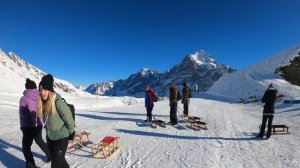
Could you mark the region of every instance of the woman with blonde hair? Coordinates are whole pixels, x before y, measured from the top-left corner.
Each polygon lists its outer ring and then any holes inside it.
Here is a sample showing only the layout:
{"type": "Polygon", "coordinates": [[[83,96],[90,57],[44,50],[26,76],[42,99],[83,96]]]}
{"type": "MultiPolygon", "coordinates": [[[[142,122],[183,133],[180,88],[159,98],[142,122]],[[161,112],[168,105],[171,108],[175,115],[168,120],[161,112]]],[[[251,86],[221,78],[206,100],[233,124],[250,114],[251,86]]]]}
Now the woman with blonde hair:
{"type": "Polygon", "coordinates": [[[52,75],[48,74],[49,75],[44,76],[41,81],[39,85],[40,96],[38,100],[38,116],[43,117],[44,123],[46,130],[47,143],[52,157],[51,166],[53,168],[64,168],[69,166],[65,158],[65,154],[67,149],[68,141],[73,139],[75,134],[74,127],[74,121],[70,110],[66,103],[62,99],[60,95],[54,91],[53,86],[54,79],[52,75]]]}

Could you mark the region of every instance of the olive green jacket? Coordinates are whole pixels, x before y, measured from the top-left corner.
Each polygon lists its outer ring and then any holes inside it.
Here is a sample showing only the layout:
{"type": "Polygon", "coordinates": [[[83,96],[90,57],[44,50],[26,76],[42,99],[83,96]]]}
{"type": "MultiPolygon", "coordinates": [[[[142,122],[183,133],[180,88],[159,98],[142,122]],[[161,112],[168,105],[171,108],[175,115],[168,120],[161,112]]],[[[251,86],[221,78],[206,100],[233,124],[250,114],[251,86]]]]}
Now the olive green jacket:
{"type": "Polygon", "coordinates": [[[184,87],[182,90],[182,98],[181,103],[184,104],[189,104],[190,103],[190,99],[189,96],[190,92],[188,87],[184,87]]]}
{"type": "Polygon", "coordinates": [[[57,111],[52,115],[46,116],[46,133],[47,137],[51,140],[57,140],[62,139],[67,137],[72,133],[73,133],[75,129],[74,126],[74,121],[72,116],[71,111],[66,102],[62,100],[62,97],[58,94],[56,92],[55,106],[53,110],[57,111]]]}

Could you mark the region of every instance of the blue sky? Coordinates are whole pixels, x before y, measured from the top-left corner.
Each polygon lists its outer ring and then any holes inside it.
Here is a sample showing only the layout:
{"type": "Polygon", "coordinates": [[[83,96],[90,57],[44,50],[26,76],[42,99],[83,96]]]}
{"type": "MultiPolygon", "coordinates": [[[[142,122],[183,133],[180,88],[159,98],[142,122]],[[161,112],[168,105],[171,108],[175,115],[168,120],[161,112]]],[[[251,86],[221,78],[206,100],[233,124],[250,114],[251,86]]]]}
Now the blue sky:
{"type": "Polygon", "coordinates": [[[218,62],[222,64],[228,64],[238,69],[244,68],[294,45],[299,43],[300,35],[300,25],[299,0],[236,0],[65,0],[0,0],[0,47],[6,52],[12,51],[33,65],[48,73],[52,73],[55,77],[67,80],[75,84],[89,84],[101,81],[124,79],[144,67],[155,69],[162,72],[177,64],[187,55],[202,49],[214,55],[218,62]]]}

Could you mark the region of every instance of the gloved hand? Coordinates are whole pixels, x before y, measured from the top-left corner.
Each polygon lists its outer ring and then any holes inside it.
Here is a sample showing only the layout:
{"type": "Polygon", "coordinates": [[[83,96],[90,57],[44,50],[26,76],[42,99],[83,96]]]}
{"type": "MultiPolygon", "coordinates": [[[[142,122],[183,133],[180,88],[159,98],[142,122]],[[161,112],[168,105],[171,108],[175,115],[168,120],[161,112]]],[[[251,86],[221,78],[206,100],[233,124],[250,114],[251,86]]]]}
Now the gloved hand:
{"type": "Polygon", "coordinates": [[[69,135],[69,140],[72,140],[70,141],[74,140],[75,132],[75,131],[69,135]]]}

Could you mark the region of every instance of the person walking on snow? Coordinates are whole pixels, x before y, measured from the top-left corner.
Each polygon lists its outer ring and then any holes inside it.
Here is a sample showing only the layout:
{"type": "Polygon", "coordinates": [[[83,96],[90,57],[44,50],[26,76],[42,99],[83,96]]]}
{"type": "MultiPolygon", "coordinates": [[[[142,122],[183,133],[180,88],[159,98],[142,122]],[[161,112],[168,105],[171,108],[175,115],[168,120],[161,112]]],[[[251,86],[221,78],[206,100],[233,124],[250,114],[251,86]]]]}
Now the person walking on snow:
{"type": "Polygon", "coordinates": [[[155,94],[154,94],[153,90],[149,87],[147,87],[145,91],[145,105],[147,113],[147,117],[146,122],[151,122],[152,120],[152,112],[154,105],[155,94]]]}
{"type": "Polygon", "coordinates": [[[31,148],[33,141],[34,140],[45,154],[47,156],[47,160],[44,161],[46,162],[50,162],[51,160],[50,152],[49,151],[47,145],[44,141],[42,137],[42,119],[39,117],[37,117],[37,102],[39,95],[36,84],[35,82],[27,78],[26,81],[25,87],[26,89],[23,93],[23,95],[20,100],[19,107],[20,124],[23,135],[22,140],[22,148],[23,152],[26,162],[26,168],[32,168],[36,167],[31,148]]]}
{"type": "Polygon", "coordinates": [[[264,104],[265,102],[263,113],[263,117],[261,126],[259,134],[257,137],[262,138],[263,138],[265,130],[266,124],[267,120],[268,122],[268,128],[266,138],[269,139],[271,135],[271,131],[272,123],[274,116],[275,109],[274,107],[276,100],[277,90],[272,86],[274,85],[270,84],[264,94],[261,100],[264,104]]]}
{"type": "Polygon", "coordinates": [[[177,98],[178,92],[176,88],[175,84],[171,83],[169,85],[169,97],[170,105],[169,103],[170,107],[170,121],[171,125],[176,125],[178,124],[177,115],[177,98]]]}
{"type": "Polygon", "coordinates": [[[183,110],[184,108],[183,114],[185,118],[186,116],[187,118],[189,109],[190,97],[190,92],[189,88],[188,88],[186,83],[183,83],[182,95],[182,99],[181,102],[183,105],[183,110]]]}
{"type": "Polygon", "coordinates": [[[45,122],[47,142],[52,158],[51,164],[51,168],[68,168],[69,166],[65,158],[65,156],[69,140],[73,140],[75,134],[74,125],[74,121],[72,116],[71,111],[66,103],[62,99],[60,95],[54,91],[53,86],[54,79],[52,75],[48,74],[48,75],[44,76],[41,81],[39,85],[40,96],[38,100],[38,116],[43,117],[45,122]]]}

